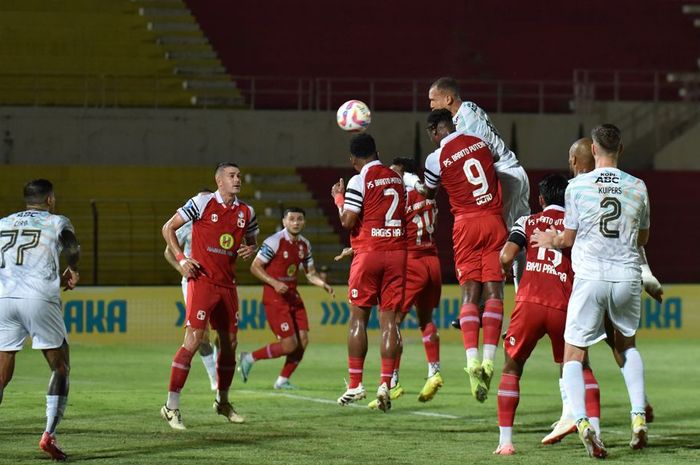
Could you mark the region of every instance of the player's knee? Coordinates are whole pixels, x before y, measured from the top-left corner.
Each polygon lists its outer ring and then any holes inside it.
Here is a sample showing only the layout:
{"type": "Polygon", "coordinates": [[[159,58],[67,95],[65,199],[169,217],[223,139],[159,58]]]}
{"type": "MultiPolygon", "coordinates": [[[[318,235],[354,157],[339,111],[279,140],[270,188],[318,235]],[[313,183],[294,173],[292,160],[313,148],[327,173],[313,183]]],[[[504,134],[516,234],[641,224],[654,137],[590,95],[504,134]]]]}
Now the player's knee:
{"type": "Polygon", "coordinates": [[[281,344],[283,352],[284,355],[288,355],[295,351],[298,345],[298,341],[296,337],[288,337],[290,338],[285,338],[281,340],[281,344]]]}
{"type": "Polygon", "coordinates": [[[212,354],[213,350],[212,346],[209,342],[205,341],[200,344],[198,351],[199,349],[199,354],[202,356],[208,356],[212,354]]]}
{"type": "Polygon", "coordinates": [[[52,368],[52,371],[58,376],[63,378],[67,378],[69,375],[70,371],[70,367],[68,363],[64,361],[59,361],[61,362],[57,362],[52,368]]]}

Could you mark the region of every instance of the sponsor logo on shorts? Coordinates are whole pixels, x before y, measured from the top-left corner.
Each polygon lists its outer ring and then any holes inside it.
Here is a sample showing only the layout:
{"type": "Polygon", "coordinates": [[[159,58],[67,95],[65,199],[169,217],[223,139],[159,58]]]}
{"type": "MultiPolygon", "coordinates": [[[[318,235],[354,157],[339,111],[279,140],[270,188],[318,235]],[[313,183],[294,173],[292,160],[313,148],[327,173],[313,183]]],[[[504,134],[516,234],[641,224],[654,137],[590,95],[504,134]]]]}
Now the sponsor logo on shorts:
{"type": "Polygon", "coordinates": [[[222,249],[229,250],[234,246],[235,242],[235,241],[232,235],[227,233],[225,233],[220,236],[219,243],[222,249]]]}
{"type": "Polygon", "coordinates": [[[289,330],[289,324],[286,322],[285,322],[281,324],[281,330],[286,332],[287,331],[289,330]]]}
{"type": "Polygon", "coordinates": [[[516,345],[516,341],[515,337],[511,336],[508,341],[511,346],[515,346],[516,345]]]}
{"type": "Polygon", "coordinates": [[[206,312],[203,310],[199,310],[197,313],[197,319],[201,321],[204,321],[206,317],[206,312]]]}
{"type": "Polygon", "coordinates": [[[211,221],[215,223],[218,222],[218,215],[216,214],[212,214],[211,217],[211,221]]]}
{"type": "Polygon", "coordinates": [[[353,289],[352,288],[351,293],[352,298],[357,298],[359,294],[358,290],[357,289],[353,289]]]}

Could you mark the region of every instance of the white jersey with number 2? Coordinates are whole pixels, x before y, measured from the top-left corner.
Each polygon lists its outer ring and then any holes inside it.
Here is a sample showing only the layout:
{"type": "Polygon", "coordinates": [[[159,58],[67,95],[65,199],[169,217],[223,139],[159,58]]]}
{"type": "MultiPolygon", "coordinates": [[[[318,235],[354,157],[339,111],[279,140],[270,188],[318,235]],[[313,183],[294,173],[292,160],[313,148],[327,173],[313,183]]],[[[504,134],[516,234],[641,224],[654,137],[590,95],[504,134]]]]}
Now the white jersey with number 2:
{"type": "Polygon", "coordinates": [[[577,278],[612,282],[627,281],[637,281],[641,279],[641,271],[637,241],[639,229],[648,229],[650,225],[650,209],[647,188],[643,181],[616,168],[598,168],[588,173],[580,175],[571,180],[566,190],[565,199],[566,210],[564,224],[565,228],[578,231],[572,250],[572,265],[577,278]]]}

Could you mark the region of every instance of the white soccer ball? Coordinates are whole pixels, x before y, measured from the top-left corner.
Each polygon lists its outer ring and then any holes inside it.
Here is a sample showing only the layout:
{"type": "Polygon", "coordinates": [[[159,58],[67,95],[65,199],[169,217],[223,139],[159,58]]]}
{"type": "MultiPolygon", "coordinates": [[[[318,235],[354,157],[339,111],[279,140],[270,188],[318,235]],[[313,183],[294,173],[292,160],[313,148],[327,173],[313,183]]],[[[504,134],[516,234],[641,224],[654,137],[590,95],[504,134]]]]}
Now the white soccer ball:
{"type": "Polygon", "coordinates": [[[360,132],[365,130],[371,122],[371,113],[369,107],[363,102],[359,100],[349,100],[341,105],[338,109],[337,114],[337,123],[339,127],[345,131],[354,132],[360,132]]]}

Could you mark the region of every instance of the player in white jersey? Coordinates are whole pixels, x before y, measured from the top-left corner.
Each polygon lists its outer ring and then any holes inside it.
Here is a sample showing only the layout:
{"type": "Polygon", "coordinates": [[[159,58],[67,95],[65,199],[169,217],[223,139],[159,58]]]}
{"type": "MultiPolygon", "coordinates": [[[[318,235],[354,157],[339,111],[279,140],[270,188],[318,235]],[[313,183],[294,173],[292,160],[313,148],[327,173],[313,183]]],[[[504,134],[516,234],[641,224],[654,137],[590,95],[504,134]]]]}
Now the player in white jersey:
{"type": "MultiPolygon", "coordinates": [[[[208,328],[204,335],[203,340],[198,349],[200,355],[210,381],[210,386],[213,391],[217,390],[216,362],[216,346],[212,345],[209,338],[210,333],[208,328]]],[[[188,221],[176,231],[176,236],[179,244],[185,256],[191,256],[192,222],[188,221]]],[[[185,303],[187,300],[187,279],[185,270],[179,264],[171,250],[166,246],[164,253],[164,257],[169,264],[183,276],[181,282],[183,297],[185,303]]],[[[209,193],[213,192],[208,189],[202,189],[198,194],[209,193]]]]}
{"type": "MultiPolygon", "coordinates": [[[[573,177],[590,172],[595,168],[595,161],[591,149],[593,140],[588,137],[584,137],[574,142],[570,148],[568,158],[570,172],[573,177]]],[[[567,435],[576,431],[575,420],[572,416],[564,388],[563,380],[559,378],[559,384],[562,401],[562,413],[560,419],[553,424],[553,430],[541,440],[543,444],[553,444],[559,442],[567,435]]],[[[663,289],[659,281],[653,274],[647,262],[644,247],[639,248],[642,272],[642,281],[645,291],[658,302],[662,302],[663,289]]],[[[606,342],[611,348],[616,361],[621,369],[624,370],[625,359],[617,350],[615,346],[615,332],[606,317],[606,331],[607,335],[606,342]]],[[[646,423],[651,423],[654,418],[653,409],[647,398],[645,408],[646,423]]],[[[587,396],[591,388],[596,389],[595,385],[591,386],[587,382],[586,387],[587,396]]],[[[598,433],[601,431],[599,427],[591,418],[591,422],[598,433]]]]}
{"type": "MultiPolygon", "coordinates": [[[[462,101],[457,80],[447,77],[442,77],[435,81],[429,89],[430,110],[447,109],[452,113],[456,131],[469,135],[474,135],[485,141],[494,156],[494,165],[502,188],[503,210],[503,217],[509,232],[517,218],[530,215],[529,199],[530,189],[527,175],[514,153],[507,145],[491,122],[486,112],[473,102],[467,101],[462,101]]],[[[513,264],[513,274],[516,288],[525,265],[525,254],[520,252],[513,264]]]]}
{"type": "Polygon", "coordinates": [[[52,372],[46,398],[47,425],[39,444],[40,448],[56,460],[65,460],[67,456],[56,443],[55,430],[65,411],[69,387],[69,350],[60,299],[60,288],[63,283],[65,289],[74,289],[79,279],[78,267],[79,247],[72,224],[66,217],[52,214],[55,203],[52,183],[44,179],[38,179],[25,184],[24,191],[26,210],[0,219],[0,402],[2,402],[3,391],[10,381],[14,370],[16,353],[21,350],[27,337],[31,336],[33,348],[42,350],[52,372]],[[68,266],[61,275],[59,257],[63,251],[68,266]]]}
{"type": "Polygon", "coordinates": [[[587,355],[588,347],[605,338],[605,314],[616,331],[615,344],[625,360],[623,372],[631,404],[632,439],[629,445],[634,449],[644,448],[647,441],[643,364],[635,345],[635,333],[640,321],[642,285],[639,246],[645,245],[649,238],[650,214],[648,193],[644,182],[617,168],[618,158],[623,149],[620,130],[612,124],[605,124],[592,130],[592,149],[596,169],[573,179],[566,190],[565,230],[559,234],[551,228],[546,231],[535,231],[531,239],[533,246],[559,249],[572,246],[572,265],[576,275],[567,313],[563,375],[564,387],[575,418],[580,437],[590,456],[602,458],[608,455],[604,445],[591,426],[585,412],[582,365],[587,355]]]}

